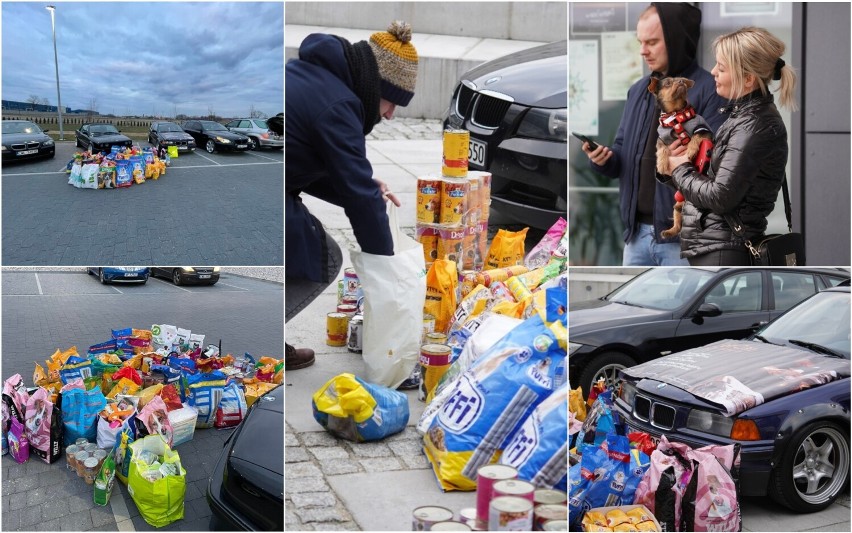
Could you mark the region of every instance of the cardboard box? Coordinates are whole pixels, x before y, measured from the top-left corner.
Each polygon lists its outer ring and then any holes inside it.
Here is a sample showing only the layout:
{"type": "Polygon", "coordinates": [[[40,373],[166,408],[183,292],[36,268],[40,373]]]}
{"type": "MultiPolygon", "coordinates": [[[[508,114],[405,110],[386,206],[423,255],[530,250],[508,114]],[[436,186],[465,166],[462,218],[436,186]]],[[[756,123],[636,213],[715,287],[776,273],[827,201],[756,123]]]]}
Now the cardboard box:
{"type": "Polygon", "coordinates": [[[172,449],[181,444],[190,440],[193,438],[198,413],[193,407],[183,404],[183,408],[168,412],[168,417],[173,429],[173,440],[172,449]]]}
{"type": "Polygon", "coordinates": [[[656,527],[655,531],[659,532],[662,531],[661,526],[657,520],[651,512],[643,505],[623,505],[619,506],[612,506],[593,508],[586,512],[594,511],[599,512],[605,515],[608,512],[615,509],[620,509],[625,512],[627,512],[636,508],[642,508],[651,518],[656,527]]]}

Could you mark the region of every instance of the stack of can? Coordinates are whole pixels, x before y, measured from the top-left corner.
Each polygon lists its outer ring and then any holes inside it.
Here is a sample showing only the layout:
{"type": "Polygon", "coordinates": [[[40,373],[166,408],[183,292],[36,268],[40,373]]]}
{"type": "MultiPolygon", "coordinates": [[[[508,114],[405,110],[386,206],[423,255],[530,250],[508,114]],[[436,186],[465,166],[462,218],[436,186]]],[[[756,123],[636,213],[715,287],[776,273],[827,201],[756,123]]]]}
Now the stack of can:
{"type": "Polygon", "coordinates": [[[358,353],[362,351],[360,328],[363,323],[363,317],[359,311],[359,302],[364,297],[357,274],[353,268],[346,268],[342,279],[338,281],[338,295],[336,311],[327,314],[327,345],[341,347],[346,346],[350,351],[358,353]]]}
{"type": "Polygon", "coordinates": [[[445,130],[443,135],[444,149],[444,162],[441,176],[428,176],[417,178],[417,218],[416,231],[417,239],[424,246],[424,257],[427,267],[438,258],[448,258],[457,263],[459,269],[482,269],[487,251],[487,222],[489,214],[491,186],[491,173],[468,170],[467,159],[469,143],[469,132],[464,130],[445,130]]]}

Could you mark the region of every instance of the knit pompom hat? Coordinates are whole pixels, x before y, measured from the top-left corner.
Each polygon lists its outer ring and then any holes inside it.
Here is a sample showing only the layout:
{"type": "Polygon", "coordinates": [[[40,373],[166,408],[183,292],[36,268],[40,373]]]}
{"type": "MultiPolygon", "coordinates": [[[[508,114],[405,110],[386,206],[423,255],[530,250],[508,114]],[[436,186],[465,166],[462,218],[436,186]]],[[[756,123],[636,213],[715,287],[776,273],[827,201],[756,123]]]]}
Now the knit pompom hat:
{"type": "Polygon", "coordinates": [[[418,56],[415,48],[411,42],[412,33],[410,24],[400,21],[393,21],[386,32],[377,32],[371,35],[369,42],[377,62],[381,79],[381,97],[399,106],[407,106],[413,97],[415,88],[418,64],[418,56]]]}

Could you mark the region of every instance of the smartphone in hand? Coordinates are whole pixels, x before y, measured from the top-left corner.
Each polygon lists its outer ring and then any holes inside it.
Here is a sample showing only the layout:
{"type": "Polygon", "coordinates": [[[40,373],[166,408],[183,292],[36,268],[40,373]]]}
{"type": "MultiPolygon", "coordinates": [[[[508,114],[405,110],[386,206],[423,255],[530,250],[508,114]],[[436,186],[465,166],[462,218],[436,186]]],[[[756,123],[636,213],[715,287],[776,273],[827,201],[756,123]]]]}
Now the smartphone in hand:
{"type": "Polygon", "coordinates": [[[572,131],[572,135],[580,140],[589,144],[589,148],[590,150],[594,150],[598,148],[598,146],[593,140],[586,136],[572,131]]]}

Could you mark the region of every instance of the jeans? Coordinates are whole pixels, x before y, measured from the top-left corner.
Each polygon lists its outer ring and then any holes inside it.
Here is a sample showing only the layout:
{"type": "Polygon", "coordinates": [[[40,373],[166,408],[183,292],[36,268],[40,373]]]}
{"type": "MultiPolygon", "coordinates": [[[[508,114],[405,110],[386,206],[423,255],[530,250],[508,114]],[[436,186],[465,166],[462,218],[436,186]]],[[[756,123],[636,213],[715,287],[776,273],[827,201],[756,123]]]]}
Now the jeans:
{"type": "Polygon", "coordinates": [[[637,229],[630,241],[625,244],[623,256],[623,266],[685,266],[689,264],[687,260],[680,257],[680,243],[658,243],[655,237],[653,225],[643,224],[638,224],[637,229]]]}

